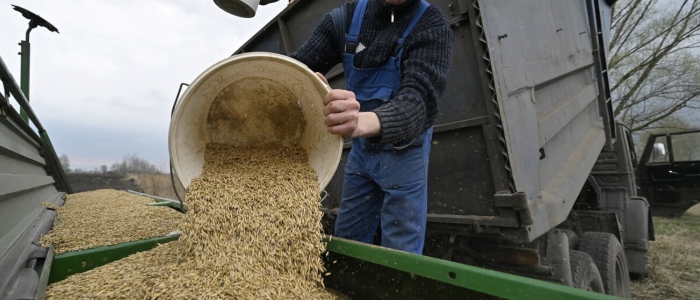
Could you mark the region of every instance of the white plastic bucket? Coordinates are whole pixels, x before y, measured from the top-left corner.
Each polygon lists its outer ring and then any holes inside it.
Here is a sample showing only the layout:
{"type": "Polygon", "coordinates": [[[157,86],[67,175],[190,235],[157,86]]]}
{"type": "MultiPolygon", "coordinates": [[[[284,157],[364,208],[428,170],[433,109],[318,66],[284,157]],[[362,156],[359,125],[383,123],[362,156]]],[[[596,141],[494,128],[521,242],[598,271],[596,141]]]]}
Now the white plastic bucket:
{"type": "Polygon", "coordinates": [[[169,151],[174,170],[184,187],[188,188],[191,180],[201,174],[204,162],[204,150],[207,143],[211,142],[229,144],[237,146],[281,146],[285,147],[300,146],[308,152],[310,165],[318,175],[319,191],[323,190],[337,169],[342,151],[342,137],[328,133],[323,120],[323,97],[330,89],[313,72],[300,62],[286,56],[272,53],[257,52],[232,56],[213,65],[195,79],[176,105],[169,128],[169,151]]]}
{"type": "Polygon", "coordinates": [[[247,18],[251,18],[255,16],[256,11],[259,4],[259,0],[214,0],[215,4],[225,11],[236,16],[247,18]]]}

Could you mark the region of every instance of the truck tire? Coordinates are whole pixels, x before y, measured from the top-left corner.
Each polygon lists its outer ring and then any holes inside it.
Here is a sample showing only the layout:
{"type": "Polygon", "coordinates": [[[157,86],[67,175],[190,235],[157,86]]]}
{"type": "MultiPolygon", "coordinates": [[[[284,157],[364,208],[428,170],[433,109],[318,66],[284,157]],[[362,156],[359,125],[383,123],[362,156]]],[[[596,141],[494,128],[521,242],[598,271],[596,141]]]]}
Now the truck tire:
{"type": "Polygon", "coordinates": [[[600,293],[604,293],[604,286],[599,272],[592,258],[585,252],[574,250],[569,250],[573,287],[586,290],[600,293]]]}
{"type": "Polygon", "coordinates": [[[606,294],[613,295],[625,298],[631,298],[629,272],[625,253],[620,243],[615,236],[609,233],[597,232],[586,232],[581,236],[578,250],[589,254],[595,263],[600,273],[606,294]]]}

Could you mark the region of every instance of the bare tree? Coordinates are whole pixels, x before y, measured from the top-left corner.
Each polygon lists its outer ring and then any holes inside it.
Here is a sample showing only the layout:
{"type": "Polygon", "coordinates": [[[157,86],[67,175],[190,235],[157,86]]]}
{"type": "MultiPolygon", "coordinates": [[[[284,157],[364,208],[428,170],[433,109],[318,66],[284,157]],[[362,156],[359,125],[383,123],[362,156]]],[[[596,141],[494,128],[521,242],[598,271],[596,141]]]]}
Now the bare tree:
{"type": "Polygon", "coordinates": [[[116,173],[123,174],[131,173],[140,174],[150,173],[155,174],[159,173],[158,167],[144,159],[140,158],[135,154],[128,154],[123,157],[122,162],[115,162],[110,168],[110,170],[116,173]]]}
{"type": "Polygon", "coordinates": [[[700,106],[700,19],[700,0],[670,0],[660,3],[656,0],[621,0],[613,6],[612,34],[610,45],[609,64],[612,94],[615,105],[614,116],[629,126],[632,132],[653,128],[663,119],[684,112],[690,115],[696,115],[700,106]]]}
{"type": "Polygon", "coordinates": [[[70,161],[67,155],[64,152],[59,158],[59,162],[61,165],[65,173],[66,172],[70,172],[70,161]]]}
{"type": "Polygon", "coordinates": [[[103,175],[105,175],[108,169],[109,168],[105,165],[101,165],[100,169],[103,175]]]}

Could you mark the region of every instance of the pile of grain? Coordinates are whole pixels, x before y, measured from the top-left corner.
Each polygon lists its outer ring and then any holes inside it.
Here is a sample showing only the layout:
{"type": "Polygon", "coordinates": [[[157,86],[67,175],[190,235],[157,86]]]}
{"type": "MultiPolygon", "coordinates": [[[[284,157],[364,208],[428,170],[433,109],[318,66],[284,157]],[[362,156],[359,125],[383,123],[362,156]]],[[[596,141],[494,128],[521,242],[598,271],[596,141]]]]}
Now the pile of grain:
{"type": "Polygon", "coordinates": [[[698,216],[700,216],[700,204],[698,204],[688,209],[686,213],[698,216]]]}
{"type": "Polygon", "coordinates": [[[132,194],[124,191],[108,190],[98,190],[67,195],[67,199],[64,206],[56,208],[58,215],[54,222],[53,228],[48,234],[41,237],[42,246],[47,247],[52,243],[55,247],[55,253],[59,254],[64,252],[80,250],[167,235],[176,230],[183,217],[181,213],[166,207],[150,207],[145,205],[154,201],[149,198],[132,194]]]}
{"type": "Polygon", "coordinates": [[[204,170],[201,176],[192,181],[187,197],[188,211],[180,227],[183,233],[181,240],[161,245],[152,250],[138,253],[121,260],[90,271],[72,276],[48,287],[47,297],[59,299],[81,297],[115,298],[206,299],[334,299],[333,295],[323,290],[322,277],[324,270],[320,256],[324,250],[318,198],[318,181],[303,150],[284,148],[234,148],[218,144],[209,144],[206,149],[204,170]]]}

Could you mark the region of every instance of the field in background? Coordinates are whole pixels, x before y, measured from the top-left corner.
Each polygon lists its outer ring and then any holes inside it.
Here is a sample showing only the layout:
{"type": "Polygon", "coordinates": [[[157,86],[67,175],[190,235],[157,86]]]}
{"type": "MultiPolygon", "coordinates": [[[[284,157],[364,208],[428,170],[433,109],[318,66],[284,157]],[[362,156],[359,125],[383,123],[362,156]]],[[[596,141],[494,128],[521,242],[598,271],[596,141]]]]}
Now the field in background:
{"type": "MultiPolygon", "coordinates": [[[[125,176],[114,174],[74,173],[66,173],[68,179],[75,193],[104,189],[127,190],[131,190],[161,197],[178,200],[173,190],[169,174],[129,174],[125,176]]],[[[184,199],[185,193],[184,189],[179,183],[176,176],[175,180],[178,190],[179,195],[184,199]]]]}
{"type": "MultiPolygon", "coordinates": [[[[177,198],[172,185],[170,174],[129,174],[126,179],[133,179],[136,184],[140,187],[143,193],[170,199],[177,200],[177,198]]],[[[180,185],[177,177],[174,178],[178,193],[184,202],[185,195],[185,191],[181,184],[180,185]]]]}
{"type": "Polygon", "coordinates": [[[68,180],[72,188],[74,193],[78,193],[103,189],[128,190],[142,191],[137,184],[135,179],[125,178],[124,176],[117,174],[74,173],[67,173],[68,180]]]}

